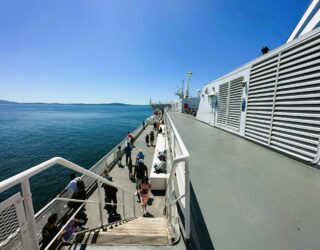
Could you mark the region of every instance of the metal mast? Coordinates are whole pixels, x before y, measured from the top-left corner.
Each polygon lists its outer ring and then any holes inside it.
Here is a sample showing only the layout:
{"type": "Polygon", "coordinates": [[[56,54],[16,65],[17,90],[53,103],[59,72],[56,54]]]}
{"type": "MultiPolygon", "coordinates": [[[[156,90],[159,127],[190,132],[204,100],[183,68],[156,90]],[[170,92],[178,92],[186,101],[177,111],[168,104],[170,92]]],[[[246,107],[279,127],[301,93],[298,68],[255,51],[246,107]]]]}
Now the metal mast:
{"type": "Polygon", "coordinates": [[[189,96],[189,90],[190,80],[192,73],[193,72],[189,71],[187,73],[187,83],[186,87],[185,94],[184,98],[188,98],[189,96]]]}

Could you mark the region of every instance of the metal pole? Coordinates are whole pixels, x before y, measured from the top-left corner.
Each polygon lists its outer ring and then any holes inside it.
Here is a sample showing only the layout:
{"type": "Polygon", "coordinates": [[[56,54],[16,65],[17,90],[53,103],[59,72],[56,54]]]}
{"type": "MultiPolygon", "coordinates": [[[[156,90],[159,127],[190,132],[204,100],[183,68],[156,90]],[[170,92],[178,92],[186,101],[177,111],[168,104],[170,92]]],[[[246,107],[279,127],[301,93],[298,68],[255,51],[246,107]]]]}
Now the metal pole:
{"type": "Polygon", "coordinates": [[[190,181],[189,170],[188,161],[185,161],[185,228],[186,238],[187,240],[190,239],[190,181]]]}
{"type": "Polygon", "coordinates": [[[192,73],[193,72],[189,71],[187,73],[187,83],[185,91],[185,97],[183,98],[188,98],[189,96],[189,90],[190,80],[192,73]]]}
{"type": "Polygon", "coordinates": [[[134,217],[136,217],[136,213],[135,204],[135,196],[132,196],[132,201],[133,209],[133,213],[134,217]]]}
{"type": "Polygon", "coordinates": [[[100,222],[100,226],[103,226],[103,203],[102,198],[101,183],[100,181],[97,181],[98,188],[99,204],[99,208],[100,222]]]}
{"type": "Polygon", "coordinates": [[[25,210],[28,222],[29,229],[30,231],[31,240],[33,244],[33,249],[38,250],[39,248],[39,246],[37,234],[37,229],[35,219],[33,206],[32,199],[32,195],[30,190],[29,179],[27,178],[21,182],[22,193],[24,198],[24,202],[25,210]]]}
{"type": "Polygon", "coordinates": [[[123,210],[123,219],[125,219],[125,201],[124,196],[124,192],[122,189],[122,196],[123,210]]]}

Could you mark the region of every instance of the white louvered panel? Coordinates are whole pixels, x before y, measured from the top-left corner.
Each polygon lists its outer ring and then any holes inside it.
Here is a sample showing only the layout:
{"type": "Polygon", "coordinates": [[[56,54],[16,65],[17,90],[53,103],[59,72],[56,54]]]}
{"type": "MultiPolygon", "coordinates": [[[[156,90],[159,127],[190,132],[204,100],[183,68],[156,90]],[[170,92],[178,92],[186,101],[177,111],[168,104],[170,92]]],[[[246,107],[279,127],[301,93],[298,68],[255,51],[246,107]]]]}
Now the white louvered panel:
{"type": "Polygon", "coordinates": [[[316,79],[318,80],[310,80],[298,83],[294,83],[290,84],[290,86],[286,85],[288,84],[278,86],[277,89],[278,91],[282,89],[295,88],[303,87],[306,86],[315,85],[319,85],[320,83],[320,79],[316,79]]]}
{"type": "MultiPolygon", "coordinates": [[[[313,135],[310,136],[312,137],[306,137],[306,136],[296,133],[296,131],[291,131],[295,134],[293,136],[292,133],[288,133],[287,131],[283,130],[279,131],[273,130],[272,133],[276,139],[277,137],[279,138],[281,137],[286,138],[290,140],[299,142],[312,144],[317,145],[318,143],[318,141],[312,138],[313,135]],[[307,139],[310,138],[312,139],[307,139]]],[[[311,150],[315,149],[314,148],[314,146],[311,146],[311,150]]],[[[309,147],[308,149],[310,149],[309,147]]]]}
{"type": "Polygon", "coordinates": [[[299,44],[284,51],[282,58],[284,58],[284,59],[290,56],[302,53],[305,51],[307,51],[311,48],[318,46],[320,43],[320,37],[318,36],[315,37],[309,40],[299,44]]]}
{"type": "Polygon", "coordinates": [[[265,84],[262,86],[259,85],[255,86],[250,86],[251,90],[251,91],[256,90],[264,89],[265,88],[270,87],[274,88],[274,83],[272,82],[270,83],[265,84]]]}
{"type": "Polygon", "coordinates": [[[275,149],[282,152],[293,156],[297,158],[301,159],[305,161],[309,161],[310,160],[310,156],[313,157],[315,156],[312,154],[308,157],[304,157],[303,155],[298,152],[299,153],[294,153],[296,152],[289,149],[289,148],[285,146],[283,147],[282,148],[283,144],[281,144],[277,146],[273,145],[271,145],[271,148],[275,149]]]}
{"type": "Polygon", "coordinates": [[[279,77],[275,101],[272,129],[270,142],[270,146],[292,155],[311,162],[315,159],[318,150],[320,129],[320,39],[317,37],[309,41],[295,46],[282,52],[280,60],[279,77]]]}
{"type": "Polygon", "coordinates": [[[291,70],[288,74],[287,72],[284,74],[279,74],[279,81],[281,81],[281,79],[285,79],[292,78],[297,76],[301,76],[305,75],[309,73],[315,72],[319,72],[320,70],[320,66],[318,65],[316,65],[316,66],[308,68],[308,69],[303,68],[302,70],[292,71],[291,70]]]}
{"type": "Polygon", "coordinates": [[[274,67],[276,67],[277,61],[277,55],[273,56],[264,60],[265,61],[262,61],[254,65],[253,64],[254,70],[251,74],[253,75],[257,72],[260,72],[262,69],[262,71],[266,69],[267,67],[268,69],[268,65],[275,64],[274,67]]]}
{"type": "Polygon", "coordinates": [[[256,64],[252,66],[250,73],[250,77],[248,97],[247,110],[246,115],[245,136],[256,141],[266,144],[269,140],[270,126],[271,121],[272,109],[274,97],[274,90],[277,73],[278,55],[274,56],[256,64]]]}
{"type": "Polygon", "coordinates": [[[249,117],[247,119],[247,124],[250,125],[255,125],[259,126],[262,125],[260,126],[270,127],[270,121],[266,120],[262,120],[257,122],[257,120],[255,119],[253,119],[249,117]]]}
{"type": "Polygon", "coordinates": [[[233,129],[239,130],[240,125],[241,107],[242,90],[243,90],[242,82],[243,78],[241,78],[230,82],[230,89],[229,102],[228,115],[227,122],[227,126],[232,128],[233,129]]]}
{"type": "Polygon", "coordinates": [[[293,78],[286,79],[280,80],[278,81],[278,85],[292,83],[297,83],[305,81],[310,81],[316,79],[318,79],[320,77],[320,73],[316,72],[311,72],[313,73],[309,74],[293,78]]]}
{"type": "MultiPolygon", "coordinates": [[[[313,126],[308,124],[309,125],[301,124],[303,125],[294,123],[292,124],[284,122],[279,122],[275,121],[274,120],[273,125],[277,125],[277,126],[282,128],[286,127],[298,129],[301,129],[301,131],[306,131],[304,130],[310,131],[316,133],[320,132],[320,126],[314,125],[313,126]]],[[[280,129],[279,127],[278,129],[280,129]]]]}
{"type": "Polygon", "coordinates": [[[219,125],[226,126],[227,118],[228,99],[229,85],[229,83],[225,83],[219,86],[218,107],[217,118],[217,122],[219,125]]]}
{"type": "MultiPolygon", "coordinates": [[[[305,56],[299,59],[293,60],[292,61],[292,57],[285,59],[287,60],[282,60],[282,64],[280,65],[280,69],[282,68],[291,66],[299,64],[310,60],[314,58],[316,58],[320,56],[320,46],[317,48],[315,53],[313,50],[312,54],[305,56]],[[286,63],[283,61],[288,61],[286,63]],[[288,62],[289,60],[291,61],[289,62],[288,62]]],[[[300,57],[300,54],[299,56],[296,57],[300,57]]]]}

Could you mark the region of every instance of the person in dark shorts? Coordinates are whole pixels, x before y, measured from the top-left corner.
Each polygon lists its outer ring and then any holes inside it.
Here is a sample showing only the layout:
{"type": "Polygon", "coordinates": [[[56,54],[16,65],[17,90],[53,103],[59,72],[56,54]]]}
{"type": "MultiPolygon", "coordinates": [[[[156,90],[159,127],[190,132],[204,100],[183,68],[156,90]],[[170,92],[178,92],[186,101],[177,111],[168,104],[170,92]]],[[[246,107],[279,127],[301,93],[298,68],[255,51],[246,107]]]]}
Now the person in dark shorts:
{"type": "Polygon", "coordinates": [[[129,178],[132,179],[133,177],[133,171],[132,173],[133,167],[132,160],[130,159],[129,163],[127,165],[129,172],[129,178]]]}
{"type": "MultiPolygon", "coordinates": [[[[107,184],[103,183],[102,187],[104,188],[105,192],[105,202],[108,203],[113,203],[113,205],[111,204],[106,204],[104,208],[107,210],[108,214],[118,213],[117,212],[117,193],[118,189],[117,188],[107,184]]],[[[108,175],[104,177],[110,181],[112,181],[112,177],[108,175]]]]}
{"type": "Polygon", "coordinates": [[[146,134],[145,140],[146,142],[147,147],[149,147],[149,134],[146,134]]]}
{"type": "Polygon", "coordinates": [[[131,161],[132,161],[131,155],[132,149],[129,142],[128,144],[127,142],[126,148],[125,146],[124,150],[126,157],[126,165],[128,165],[128,162],[131,161]]]}
{"type": "Polygon", "coordinates": [[[148,169],[146,165],[145,165],[143,160],[141,159],[137,162],[139,163],[135,166],[134,177],[136,181],[136,188],[139,202],[140,202],[139,189],[139,185],[141,184],[142,180],[144,177],[148,177],[148,169]]]}
{"type": "Polygon", "coordinates": [[[152,130],[150,133],[150,143],[152,147],[153,145],[155,137],[154,139],[154,133],[152,130]]]}

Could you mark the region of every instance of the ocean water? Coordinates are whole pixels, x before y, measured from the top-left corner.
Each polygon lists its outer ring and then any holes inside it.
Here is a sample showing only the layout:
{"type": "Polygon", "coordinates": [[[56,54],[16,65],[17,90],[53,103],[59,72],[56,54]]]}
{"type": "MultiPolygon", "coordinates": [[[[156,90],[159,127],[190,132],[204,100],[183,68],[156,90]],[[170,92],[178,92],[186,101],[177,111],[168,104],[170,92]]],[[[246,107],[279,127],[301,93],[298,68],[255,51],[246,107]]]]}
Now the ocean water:
{"type": "MultiPolygon", "coordinates": [[[[126,136],[128,131],[132,131],[146,119],[152,112],[149,106],[79,105],[30,104],[0,104],[0,181],[12,176],[55,156],[60,156],[77,164],[86,168],[90,168],[92,166],[115,146],[126,136]]],[[[39,210],[44,205],[54,197],[68,184],[70,171],[61,167],[53,167],[46,171],[37,175],[30,180],[35,210],[39,210]]],[[[0,200],[3,200],[9,196],[19,191],[19,187],[15,187],[0,195],[0,200]]]]}

